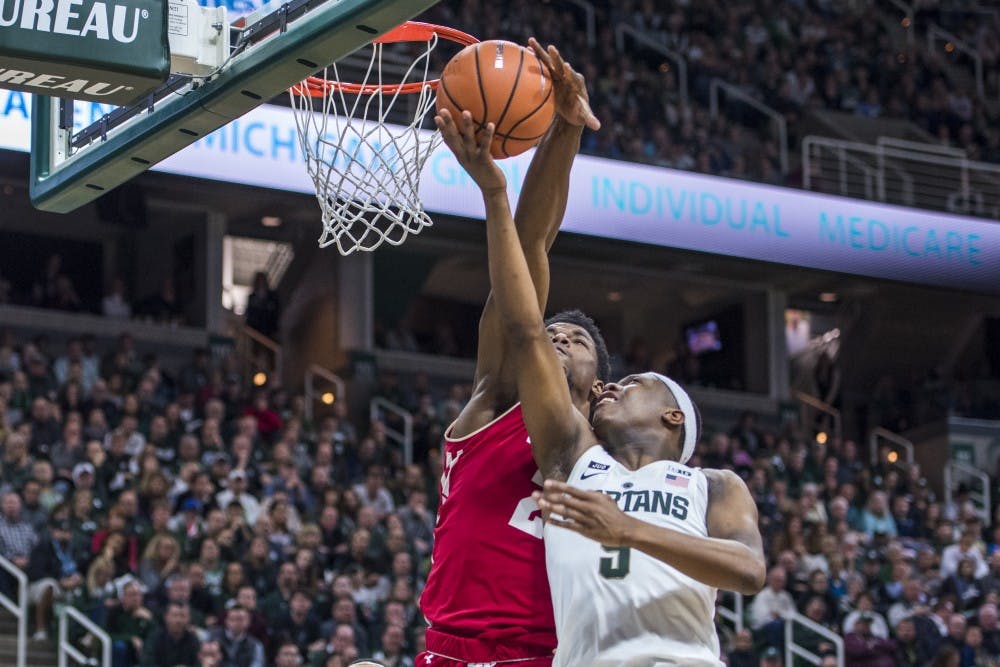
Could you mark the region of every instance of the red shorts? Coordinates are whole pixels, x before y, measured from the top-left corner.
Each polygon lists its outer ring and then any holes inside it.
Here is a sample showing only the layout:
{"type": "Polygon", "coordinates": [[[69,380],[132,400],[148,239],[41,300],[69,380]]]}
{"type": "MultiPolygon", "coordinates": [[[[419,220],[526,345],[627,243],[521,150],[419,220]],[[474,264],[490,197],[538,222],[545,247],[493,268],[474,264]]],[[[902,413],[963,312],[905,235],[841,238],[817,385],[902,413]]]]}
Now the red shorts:
{"type": "Polygon", "coordinates": [[[553,656],[546,657],[519,659],[500,661],[470,663],[449,658],[428,652],[419,654],[414,663],[415,667],[551,667],[553,656]]]}

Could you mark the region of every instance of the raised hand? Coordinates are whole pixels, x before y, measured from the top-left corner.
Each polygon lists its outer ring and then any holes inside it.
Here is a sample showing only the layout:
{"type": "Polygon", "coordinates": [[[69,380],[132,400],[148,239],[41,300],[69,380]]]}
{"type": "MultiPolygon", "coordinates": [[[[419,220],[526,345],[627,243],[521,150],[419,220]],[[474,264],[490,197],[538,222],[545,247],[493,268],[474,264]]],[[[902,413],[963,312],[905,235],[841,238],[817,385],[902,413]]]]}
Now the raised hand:
{"type": "Polygon", "coordinates": [[[445,143],[455,155],[459,163],[473,179],[485,195],[506,192],[506,178],[490,154],[490,148],[495,130],[494,123],[488,123],[477,136],[475,124],[469,111],[463,111],[461,117],[456,121],[447,109],[443,109],[435,117],[435,121],[445,143]]]}
{"type": "Polygon", "coordinates": [[[570,64],[564,61],[557,48],[551,44],[546,51],[535,38],[529,38],[529,44],[542,64],[548,69],[553,85],[555,111],[568,123],[578,126],[585,126],[593,130],[600,130],[601,124],[590,108],[586,83],[582,75],[574,70],[570,64]]]}

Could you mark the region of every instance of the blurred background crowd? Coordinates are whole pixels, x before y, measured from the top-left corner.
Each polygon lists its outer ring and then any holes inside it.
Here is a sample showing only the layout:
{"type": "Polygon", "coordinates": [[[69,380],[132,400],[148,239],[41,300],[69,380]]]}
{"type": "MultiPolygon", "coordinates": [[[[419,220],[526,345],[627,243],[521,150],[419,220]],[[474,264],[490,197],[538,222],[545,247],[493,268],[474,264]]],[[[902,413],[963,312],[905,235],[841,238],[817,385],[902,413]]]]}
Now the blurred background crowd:
{"type": "MultiPolygon", "coordinates": [[[[306,419],[304,397],[246,382],[227,363],[198,348],[181,367],[167,368],[124,334],[109,349],[99,349],[91,337],[74,338],[57,350],[43,337],[22,341],[7,332],[0,341],[0,554],[28,572],[33,634],[39,642],[51,636],[54,609],[72,604],[112,634],[116,666],[195,664],[199,653],[241,656],[239,664],[291,666],[296,655],[310,664],[331,667],[367,654],[391,665],[409,665],[423,646],[424,624],[417,607],[432,548],[442,433],[469,397],[468,385],[438,388],[430,377],[382,374],[376,393],[414,413],[414,464],[404,465],[401,451],[385,437],[391,422],[353,420],[351,406],[339,401],[316,423],[306,419]]],[[[767,588],[746,605],[746,629],[738,633],[719,623],[730,665],[742,665],[775,659],[784,642],[783,618],[793,610],[845,636],[853,664],[922,665],[943,652],[955,651],[965,666],[1000,662],[1000,525],[977,514],[964,489],[946,506],[914,466],[871,467],[855,440],[806,436],[795,422],[778,429],[763,427],[749,411],[735,424],[708,424],[692,465],[734,469],[746,480],[758,505],[769,565],[767,588]]],[[[818,634],[795,638],[821,655],[830,649],[818,634]]]]}

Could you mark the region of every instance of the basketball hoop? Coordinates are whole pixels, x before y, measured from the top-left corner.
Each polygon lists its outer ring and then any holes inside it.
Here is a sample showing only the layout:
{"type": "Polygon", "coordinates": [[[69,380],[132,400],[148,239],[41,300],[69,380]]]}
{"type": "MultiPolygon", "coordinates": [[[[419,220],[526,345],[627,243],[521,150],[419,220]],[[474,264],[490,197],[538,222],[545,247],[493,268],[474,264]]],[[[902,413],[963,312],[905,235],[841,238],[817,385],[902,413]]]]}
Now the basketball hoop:
{"type": "Polygon", "coordinates": [[[456,29],[409,21],[373,41],[367,72],[360,83],[342,82],[336,63],[289,89],[300,143],[322,212],[323,232],[319,239],[320,248],[335,244],[343,256],[358,250],[371,251],[386,243],[399,246],[411,233],[416,234],[433,223],[419,200],[420,175],[427,159],[441,139],[437,132],[420,129],[426,116],[435,106],[434,92],[440,80],[429,80],[430,56],[441,38],[467,46],[479,40],[456,29]],[[383,45],[402,42],[425,42],[425,46],[397,83],[383,81],[383,45]],[[412,118],[407,126],[389,125],[389,118],[401,96],[415,95],[412,118]]]}

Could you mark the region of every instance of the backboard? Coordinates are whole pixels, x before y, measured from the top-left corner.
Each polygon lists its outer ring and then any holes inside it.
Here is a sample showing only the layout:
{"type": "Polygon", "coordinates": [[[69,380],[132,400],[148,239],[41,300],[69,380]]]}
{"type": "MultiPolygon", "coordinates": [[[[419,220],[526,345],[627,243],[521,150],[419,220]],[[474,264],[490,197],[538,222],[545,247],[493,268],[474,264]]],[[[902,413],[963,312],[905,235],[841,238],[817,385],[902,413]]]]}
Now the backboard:
{"type": "Polygon", "coordinates": [[[72,100],[35,96],[32,112],[31,162],[31,202],[39,209],[54,212],[71,212],[277,95],[327,65],[343,57],[435,4],[438,0],[291,0],[273,4],[231,24],[230,55],[219,71],[203,77],[175,75],[140,103],[115,109],[81,130],[74,129],[72,100]]]}

